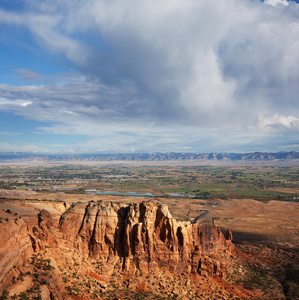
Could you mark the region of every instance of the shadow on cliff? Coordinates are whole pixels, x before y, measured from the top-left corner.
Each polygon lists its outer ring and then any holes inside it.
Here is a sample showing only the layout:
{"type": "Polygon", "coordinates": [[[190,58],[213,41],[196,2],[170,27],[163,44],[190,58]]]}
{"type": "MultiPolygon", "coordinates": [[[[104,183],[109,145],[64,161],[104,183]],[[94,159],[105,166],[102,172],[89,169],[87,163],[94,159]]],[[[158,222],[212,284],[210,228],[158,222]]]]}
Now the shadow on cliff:
{"type": "MultiPolygon", "coordinates": [[[[237,231],[235,230],[232,232],[233,236],[233,243],[249,243],[256,244],[273,245],[275,242],[268,236],[261,234],[260,234],[249,232],[237,231]]],[[[221,228],[222,233],[225,234],[225,233],[227,230],[228,229],[221,228]]]]}
{"type": "MultiPolygon", "coordinates": [[[[286,245],[288,244],[282,243],[275,239],[272,239],[271,236],[249,232],[235,231],[235,230],[231,233],[233,234],[233,238],[232,242],[237,246],[239,242],[239,244],[245,243],[246,244],[250,244],[258,246],[259,245],[267,246],[280,248],[286,250],[291,250],[291,251],[299,254],[299,248],[297,247],[290,247],[286,245]]],[[[226,231],[226,229],[221,228],[221,230],[224,234],[226,231]]]]}

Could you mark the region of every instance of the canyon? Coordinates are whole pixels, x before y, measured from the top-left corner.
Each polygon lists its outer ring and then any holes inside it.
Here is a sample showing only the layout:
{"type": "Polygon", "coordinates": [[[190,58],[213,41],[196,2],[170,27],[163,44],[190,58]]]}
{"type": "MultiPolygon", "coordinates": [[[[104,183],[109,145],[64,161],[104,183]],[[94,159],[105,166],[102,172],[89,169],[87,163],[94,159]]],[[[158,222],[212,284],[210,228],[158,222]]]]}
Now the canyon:
{"type": "MultiPolygon", "coordinates": [[[[191,274],[206,277],[222,278],[225,266],[216,258],[218,253],[230,253],[233,248],[231,231],[224,236],[220,231],[219,227],[215,226],[211,214],[206,210],[192,222],[179,222],[173,218],[165,204],[143,203],[121,204],[110,202],[97,202],[91,201],[74,203],[59,216],[66,204],[39,210],[35,205],[18,204],[19,209],[23,205],[22,211],[28,212],[21,217],[13,202],[7,210],[1,211],[4,220],[5,214],[17,216],[14,220],[4,221],[1,232],[2,241],[0,267],[2,271],[0,279],[2,293],[7,291],[11,296],[30,290],[33,294],[38,292],[48,299],[62,299],[68,296],[68,292],[72,293],[69,287],[67,290],[63,284],[63,269],[73,270],[73,266],[80,266],[80,272],[100,281],[100,293],[109,288],[106,280],[101,277],[121,276],[123,278],[142,278],[149,275],[158,276],[165,272],[172,275],[191,274]],[[34,278],[39,278],[43,282],[47,281],[47,285],[42,284],[43,290],[34,285],[34,278]],[[39,274],[38,267],[46,272],[39,274]],[[15,278],[22,278],[21,282],[15,278]],[[96,264],[97,268],[91,267],[96,264]]],[[[143,280],[139,280],[138,285],[142,284],[143,280]]]]}
{"type": "Polygon", "coordinates": [[[33,191],[1,191],[11,198],[0,200],[0,291],[1,299],[258,299],[296,299],[297,288],[298,260],[296,229],[294,222],[289,224],[294,239],[285,240],[287,231],[281,236],[273,227],[273,241],[281,243],[281,247],[258,244],[239,241],[246,230],[250,230],[253,238],[258,236],[259,242],[264,241],[258,233],[271,228],[269,220],[274,218],[271,211],[277,216],[276,225],[281,227],[286,223],[284,219],[278,217],[278,211],[287,213],[291,219],[296,214],[297,204],[278,202],[263,203],[251,200],[216,200],[212,203],[205,200],[184,199],[180,201],[168,198],[161,201],[157,198],[152,200],[136,197],[132,204],[132,198],[125,197],[90,195],[82,195],[58,193],[55,200],[45,200],[54,196],[33,191]],[[186,215],[192,208],[192,213],[188,221],[172,215],[186,215]],[[251,222],[248,216],[253,212],[254,218],[251,222]],[[235,233],[237,238],[233,244],[235,233]]]}

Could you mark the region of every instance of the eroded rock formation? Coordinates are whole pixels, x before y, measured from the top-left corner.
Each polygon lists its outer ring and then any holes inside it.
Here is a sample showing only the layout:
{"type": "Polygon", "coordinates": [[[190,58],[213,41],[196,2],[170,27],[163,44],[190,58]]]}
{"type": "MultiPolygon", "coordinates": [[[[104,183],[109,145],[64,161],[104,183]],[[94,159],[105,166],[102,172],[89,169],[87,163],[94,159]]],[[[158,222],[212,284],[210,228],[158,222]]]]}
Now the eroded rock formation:
{"type": "Polygon", "coordinates": [[[7,215],[11,216],[2,212],[3,217],[8,221],[1,222],[0,257],[0,296],[2,293],[2,287],[8,284],[18,273],[16,266],[21,266],[25,261],[29,259],[32,250],[31,245],[30,238],[28,235],[27,226],[24,221],[17,218],[13,221],[8,219],[7,215]]]}
{"type": "MultiPolygon", "coordinates": [[[[80,294],[79,290],[71,290],[79,284],[85,284],[85,295],[90,288],[95,294],[114,289],[113,277],[117,276],[119,287],[137,289],[146,277],[152,280],[151,288],[158,293],[167,291],[172,294],[172,289],[176,289],[180,293],[186,291],[180,285],[180,281],[174,284],[173,279],[178,273],[186,279],[193,274],[200,278],[211,277],[222,277],[225,268],[220,259],[219,253],[229,252],[232,246],[232,235],[229,231],[225,237],[215,225],[210,213],[205,211],[193,221],[179,222],[174,219],[170,213],[167,206],[163,204],[158,205],[150,202],[126,205],[109,202],[91,202],[74,203],[62,214],[57,211],[49,209],[31,209],[32,217],[25,219],[19,217],[11,221],[8,217],[16,213],[1,211],[3,223],[0,236],[3,241],[0,251],[0,293],[8,292],[10,296],[26,293],[32,297],[41,295],[43,299],[68,299],[69,295],[80,294]],[[168,287],[169,282],[173,282],[172,288],[168,287]],[[165,286],[159,281],[165,279],[165,286]]],[[[192,291],[191,285],[187,293],[192,291]]]]}
{"type": "Polygon", "coordinates": [[[222,266],[208,256],[220,250],[229,251],[231,246],[231,233],[225,238],[213,221],[211,214],[206,210],[192,222],[178,222],[171,215],[167,206],[163,204],[143,203],[124,205],[113,203],[88,202],[73,204],[62,216],[58,227],[65,245],[72,247],[83,256],[108,262],[110,272],[116,271],[131,274],[149,271],[156,268],[167,268],[171,271],[178,272],[198,273],[202,275],[217,276],[222,276],[222,266]]]}

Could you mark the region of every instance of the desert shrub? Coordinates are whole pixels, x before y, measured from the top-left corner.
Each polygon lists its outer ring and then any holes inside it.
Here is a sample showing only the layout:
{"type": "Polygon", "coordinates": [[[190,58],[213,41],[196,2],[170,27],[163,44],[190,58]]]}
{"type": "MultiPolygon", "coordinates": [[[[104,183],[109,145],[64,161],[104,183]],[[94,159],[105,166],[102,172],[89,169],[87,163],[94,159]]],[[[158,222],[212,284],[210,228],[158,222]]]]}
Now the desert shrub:
{"type": "Polygon", "coordinates": [[[47,282],[44,278],[40,280],[40,284],[43,285],[47,284],[47,282]]]}
{"type": "Polygon", "coordinates": [[[8,291],[6,290],[7,289],[3,290],[1,297],[0,295],[0,300],[4,300],[8,299],[8,295],[9,295],[8,291]]]}
{"type": "Polygon", "coordinates": [[[30,293],[34,293],[34,288],[33,287],[29,287],[31,288],[27,289],[27,292],[30,293]]]}
{"type": "Polygon", "coordinates": [[[67,285],[66,290],[70,295],[74,295],[74,291],[73,291],[72,287],[68,286],[67,285]]]}
{"type": "Polygon", "coordinates": [[[297,264],[289,264],[287,267],[286,274],[286,278],[284,282],[282,283],[283,287],[283,290],[287,300],[293,300],[298,299],[299,291],[299,265],[297,264]]]}
{"type": "Polygon", "coordinates": [[[21,293],[19,296],[21,300],[29,300],[30,299],[25,293],[21,293]]]}

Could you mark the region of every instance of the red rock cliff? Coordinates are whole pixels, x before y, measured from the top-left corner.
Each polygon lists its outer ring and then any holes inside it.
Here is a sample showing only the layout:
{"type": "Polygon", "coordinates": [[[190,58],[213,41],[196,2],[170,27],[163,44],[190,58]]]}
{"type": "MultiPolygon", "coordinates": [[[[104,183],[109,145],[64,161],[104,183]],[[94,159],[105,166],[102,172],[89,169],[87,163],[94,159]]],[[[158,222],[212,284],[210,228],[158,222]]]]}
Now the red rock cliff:
{"type": "Polygon", "coordinates": [[[65,246],[75,249],[84,257],[89,257],[107,262],[108,269],[112,272],[118,271],[129,274],[140,272],[148,272],[155,268],[166,268],[174,272],[186,272],[212,276],[222,276],[222,266],[214,259],[209,256],[220,250],[229,252],[231,245],[231,234],[226,240],[220,231],[219,227],[215,226],[211,214],[206,210],[192,222],[177,222],[171,215],[166,205],[158,205],[151,203],[143,203],[124,205],[113,203],[90,202],[88,203],[78,203],[71,206],[61,217],[58,228],[62,236],[61,238],[65,246]]]}

